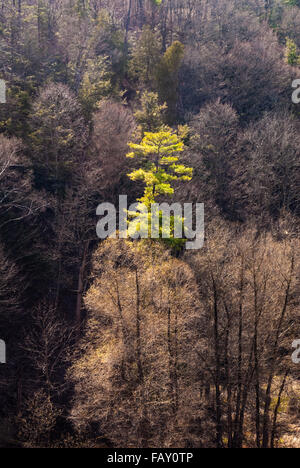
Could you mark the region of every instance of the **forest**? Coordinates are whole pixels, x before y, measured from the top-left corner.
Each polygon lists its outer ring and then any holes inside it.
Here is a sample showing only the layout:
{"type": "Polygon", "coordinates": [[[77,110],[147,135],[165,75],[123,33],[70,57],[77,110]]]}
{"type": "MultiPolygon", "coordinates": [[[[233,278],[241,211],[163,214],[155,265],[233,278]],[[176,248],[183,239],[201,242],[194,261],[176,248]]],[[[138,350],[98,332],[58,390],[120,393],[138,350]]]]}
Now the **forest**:
{"type": "MultiPolygon", "coordinates": [[[[300,0],[0,0],[0,79],[5,92],[0,107],[0,448],[300,448],[300,323],[299,319],[300,261],[300,0]],[[161,228],[157,239],[129,238],[113,235],[101,240],[97,234],[97,207],[103,203],[119,207],[119,195],[126,195],[129,203],[204,204],[205,221],[204,246],[188,251],[185,238],[164,238],[161,228]]],[[[176,218],[172,216],[170,229],[174,231],[176,218]]]]}

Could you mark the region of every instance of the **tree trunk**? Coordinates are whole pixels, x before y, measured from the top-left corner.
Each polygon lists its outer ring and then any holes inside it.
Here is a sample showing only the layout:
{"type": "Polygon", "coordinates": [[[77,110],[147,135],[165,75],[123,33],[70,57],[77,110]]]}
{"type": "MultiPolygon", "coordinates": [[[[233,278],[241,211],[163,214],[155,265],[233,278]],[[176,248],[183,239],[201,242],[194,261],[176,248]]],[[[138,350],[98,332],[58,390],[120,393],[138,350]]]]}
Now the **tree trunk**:
{"type": "Polygon", "coordinates": [[[138,378],[141,389],[142,413],[139,428],[141,443],[142,448],[146,448],[148,444],[148,418],[145,397],[145,388],[144,375],[142,363],[141,336],[141,314],[140,289],[138,273],[137,267],[135,272],[136,280],[136,356],[137,360],[138,378]]]}
{"type": "Polygon", "coordinates": [[[216,437],[217,447],[220,448],[222,447],[222,426],[221,422],[222,412],[221,401],[220,378],[220,369],[219,334],[219,315],[218,304],[219,300],[218,296],[217,287],[214,278],[212,278],[213,283],[214,299],[214,336],[215,358],[215,385],[216,407],[216,437]]]}
{"type": "Polygon", "coordinates": [[[241,273],[240,287],[239,294],[240,292],[239,311],[239,318],[238,341],[238,359],[237,382],[237,389],[236,408],[234,426],[234,432],[233,445],[235,448],[238,435],[239,421],[239,417],[241,409],[242,387],[242,371],[243,349],[243,302],[244,280],[244,258],[242,258],[241,273]]]}
{"type": "Polygon", "coordinates": [[[228,448],[233,448],[233,433],[232,428],[233,430],[232,417],[232,389],[231,380],[230,365],[229,346],[229,342],[231,326],[231,318],[229,310],[225,302],[225,308],[227,316],[227,324],[225,340],[225,368],[226,376],[227,398],[227,421],[228,443],[228,448]]]}
{"type": "Polygon", "coordinates": [[[76,305],[76,309],[75,313],[76,323],[79,330],[81,323],[81,316],[82,300],[84,289],[84,278],[87,261],[89,245],[89,241],[88,240],[85,244],[80,268],[78,277],[77,298],[76,305]]]}
{"type": "MultiPolygon", "coordinates": [[[[272,353],[272,358],[271,367],[269,375],[265,398],[265,403],[263,423],[263,442],[262,444],[263,448],[268,448],[269,442],[269,414],[271,402],[271,390],[274,376],[276,361],[276,357],[278,350],[279,339],[283,323],[286,313],[288,305],[289,300],[289,296],[291,281],[290,277],[286,290],[284,303],[278,324],[274,343],[272,353]]],[[[292,261],[291,270],[291,275],[293,271],[293,259],[292,261]]]]}
{"type": "Polygon", "coordinates": [[[280,406],[281,402],[281,398],[284,390],[285,388],[286,381],[290,371],[288,370],[287,370],[284,377],[279,393],[276,406],[274,410],[273,422],[272,426],[271,439],[270,447],[273,448],[275,443],[276,433],[277,419],[280,406]]]}

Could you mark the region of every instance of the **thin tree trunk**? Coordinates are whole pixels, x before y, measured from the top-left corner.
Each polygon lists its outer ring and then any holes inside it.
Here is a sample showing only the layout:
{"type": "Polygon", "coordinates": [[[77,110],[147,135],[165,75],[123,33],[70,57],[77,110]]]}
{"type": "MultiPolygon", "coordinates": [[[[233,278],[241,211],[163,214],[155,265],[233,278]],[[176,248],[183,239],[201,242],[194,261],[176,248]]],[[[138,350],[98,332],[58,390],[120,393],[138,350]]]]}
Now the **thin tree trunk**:
{"type": "Polygon", "coordinates": [[[235,447],[238,436],[239,418],[241,408],[242,386],[242,371],[243,349],[243,341],[242,343],[243,335],[243,302],[244,280],[244,258],[242,258],[241,272],[240,291],[239,316],[238,344],[238,359],[237,382],[237,388],[236,409],[234,425],[234,440],[233,444],[235,447]]]}
{"type": "Polygon", "coordinates": [[[228,448],[232,448],[233,444],[233,433],[232,428],[233,430],[232,417],[232,391],[231,380],[230,369],[229,342],[231,326],[231,319],[229,310],[226,303],[224,304],[227,316],[227,324],[225,340],[225,368],[226,376],[227,398],[227,421],[228,443],[228,448]]]}
{"type": "Polygon", "coordinates": [[[132,0],[128,0],[129,2],[128,7],[128,11],[125,26],[125,38],[124,42],[126,54],[127,54],[128,46],[128,37],[130,25],[131,18],[132,4],[132,0]]]}
{"type": "Polygon", "coordinates": [[[81,324],[81,316],[82,300],[84,289],[84,278],[87,262],[88,252],[89,246],[89,242],[88,240],[85,244],[83,253],[82,260],[79,272],[78,279],[77,295],[76,308],[75,313],[76,323],[79,330],[79,328],[81,324]]]}
{"type": "MultiPolygon", "coordinates": [[[[265,403],[263,423],[263,442],[262,444],[263,448],[268,448],[269,442],[269,414],[271,402],[271,391],[275,370],[276,359],[276,355],[278,350],[278,346],[280,334],[285,316],[287,311],[289,298],[291,280],[290,276],[286,290],[284,303],[278,324],[274,343],[272,353],[272,359],[270,372],[269,374],[267,386],[265,398],[265,403]]],[[[292,275],[294,262],[292,258],[291,271],[292,275]]]]}
{"type": "Polygon", "coordinates": [[[179,403],[179,396],[178,377],[177,373],[178,363],[178,320],[177,313],[175,313],[175,320],[174,339],[175,343],[174,360],[174,377],[175,397],[175,404],[176,412],[178,411],[179,403]]]}
{"type": "Polygon", "coordinates": [[[144,375],[141,356],[142,356],[141,343],[141,316],[140,287],[137,267],[135,273],[136,279],[136,355],[137,361],[138,377],[139,383],[141,387],[141,394],[142,414],[139,427],[140,431],[141,443],[142,448],[146,448],[148,444],[148,418],[145,397],[145,388],[144,375]]]}
{"type": "Polygon", "coordinates": [[[254,345],[252,342],[251,348],[251,352],[249,357],[249,361],[248,368],[244,385],[242,394],[241,409],[239,417],[239,426],[237,434],[237,442],[236,447],[238,448],[242,448],[243,439],[244,423],[244,419],[249,392],[251,383],[253,378],[254,370],[254,366],[252,366],[252,365],[254,345]]]}
{"type": "Polygon", "coordinates": [[[260,419],[260,373],[258,351],[258,328],[259,320],[258,301],[257,278],[255,268],[253,272],[254,302],[255,323],[254,328],[254,362],[255,384],[255,394],[256,398],[255,413],[256,438],[256,442],[257,448],[261,447],[260,419]]]}
{"type": "Polygon", "coordinates": [[[215,385],[216,407],[216,440],[218,448],[222,447],[222,428],[221,419],[222,415],[221,400],[220,377],[220,353],[219,349],[220,345],[219,340],[219,316],[218,301],[219,303],[217,288],[214,278],[212,277],[213,284],[214,298],[214,336],[215,358],[215,385]]]}
{"type": "Polygon", "coordinates": [[[168,331],[167,329],[168,343],[169,363],[169,377],[170,395],[172,403],[173,411],[174,413],[175,411],[174,397],[173,378],[173,357],[172,348],[171,327],[171,310],[169,306],[168,308],[168,331]]]}
{"type": "Polygon", "coordinates": [[[138,272],[137,269],[135,273],[136,275],[136,347],[137,363],[139,382],[143,383],[144,379],[143,370],[141,359],[141,326],[140,305],[140,288],[139,283],[138,272]]]}
{"type": "Polygon", "coordinates": [[[274,448],[275,441],[276,435],[277,419],[280,406],[281,402],[281,398],[284,390],[285,388],[287,378],[290,372],[291,371],[287,370],[284,377],[279,393],[275,409],[274,410],[273,423],[272,425],[271,440],[270,448],[274,448]]]}
{"type": "Polygon", "coordinates": [[[256,442],[257,448],[260,448],[261,444],[260,423],[260,372],[259,368],[258,349],[258,325],[256,322],[255,326],[254,347],[254,363],[255,383],[256,405],[255,417],[256,433],[256,442]]]}

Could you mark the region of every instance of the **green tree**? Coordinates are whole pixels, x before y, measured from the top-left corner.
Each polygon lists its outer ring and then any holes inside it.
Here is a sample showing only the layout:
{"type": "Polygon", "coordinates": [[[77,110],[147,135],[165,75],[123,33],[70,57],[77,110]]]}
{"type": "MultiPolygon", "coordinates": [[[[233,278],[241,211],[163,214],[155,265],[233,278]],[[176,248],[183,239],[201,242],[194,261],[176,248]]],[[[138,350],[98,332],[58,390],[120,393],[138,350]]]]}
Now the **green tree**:
{"type": "Polygon", "coordinates": [[[15,136],[19,138],[26,138],[30,130],[29,127],[28,117],[30,113],[31,105],[31,97],[35,90],[33,84],[30,80],[30,78],[22,81],[17,78],[10,81],[8,78],[7,85],[7,91],[6,95],[7,99],[7,103],[0,106],[0,131],[10,136],[15,136]]]}
{"type": "Polygon", "coordinates": [[[109,72],[105,58],[99,56],[96,60],[87,60],[87,69],[83,76],[81,87],[79,91],[79,98],[86,116],[90,118],[92,114],[97,108],[98,103],[103,99],[113,94],[113,87],[111,81],[111,72],[109,72]]]}
{"type": "Polygon", "coordinates": [[[32,131],[30,135],[30,147],[38,184],[43,184],[48,190],[62,193],[64,189],[66,182],[71,180],[71,176],[75,166],[81,160],[87,139],[87,127],[83,117],[81,107],[76,98],[66,85],[52,83],[41,90],[40,94],[37,98],[33,105],[30,121],[32,131]]]}
{"type": "MultiPolygon", "coordinates": [[[[127,158],[138,158],[141,163],[141,167],[128,174],[131,180],[143,182],[145,186],[144,193],[142,197],[138,199],[137,211],[130,211],[129,214],[133,219],[134,223],[130,225],[129,231],[133,228],[135,233],[137,229],[140,233],[149,231],[151,224],[151,206],[159,196],[172,196],[174,193],[173,183],[177,181],[190,181],[193,173],[193,169],[185,166],[179,162],[179,155],[184,149],[184,144],[181,136],[172,132],[170,129],[164,129],[156,133],[146,132],[140,144],[130,143],[128,144],[133,151],[127,154],[127,158]],[[148,212],[144,213],[144,207],[147,207],[148,212]]],[[[162,221],[162,212],[158,211],[159,221],[159,237],[164,239],[174,247],[181,246],[184,240],[175,238],[174,233],[175,222],[183,225],[183,219],[171,215],[169,230],[167,227],[167,232],[163,232],[162,221]]]]}
{"type": "Polygon", "coordinates": [[[157,35],[153,32],[149,26],[145,26],[137,43],[133,49],[132,56],[129,65],[129,71],[132,77],[138,80],[140,84],[152,89],[155,85],[155,77],[161,57],[161,45],[157,35]]]}
{"type": "Polygon", "coordinates": [[[184,48],[183,44],[176,40],[167,50],[161,60],[157,72],[157,83],[159,95],[161,102],[166,102],[168,106],[168,113],[167,111],[168,122],[171,124],[176,121],[177,113],[178,92],[179,76],[179,71],[184,55],[184,48]]]}
{"type": "Polygon", "coordinates": [[[178,180],[189,181],[192,177],[193,169],[185,166],[179,163],[179,153],[183,152],[184,148],[184,144],[180,136],[174,133],[170,129],[161,131],[154,133],[146,132],[140,144],[130,143],[128,144],[133,151],[127,154],[127,158],[138,158],[141,162],[141,167],[128,174],[131,180],[136,181],[142,181],[145,185],[144,196],[138,200],[148,206],[155,201],[159,195],[174,195],[174,189],[171,184],[178,180]]]}
{"type": "Polygon", "coordinates": [[[286,60],[288,64],[293,66],[298,65],[300,64],[300,57],[297,52],[297,46],[295,42],[292,39],[286,38],[286,47],[285,54],[286,60]]]}
{"type": "Polygon", "coordinates": [[[166,104],[160,105],[158,95],[157,93],[145,91],[141,97],[141,109],[137,111],[134,115],[140,127],[142,135],[143,137],[145,134],[145,132],[157,132],[163,128],[164,124],[164,115],[167,108],[166,104]]]}

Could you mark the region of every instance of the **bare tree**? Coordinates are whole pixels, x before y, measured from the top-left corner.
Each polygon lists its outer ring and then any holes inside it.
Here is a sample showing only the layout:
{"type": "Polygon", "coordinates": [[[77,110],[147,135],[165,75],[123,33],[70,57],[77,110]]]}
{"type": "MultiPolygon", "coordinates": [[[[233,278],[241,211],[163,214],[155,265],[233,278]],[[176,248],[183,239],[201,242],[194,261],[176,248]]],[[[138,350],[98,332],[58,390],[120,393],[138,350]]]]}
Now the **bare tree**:
{"type": "Polygon", "coordinates": [[[75,397],[71,416],[77,428],[85,429],[91,422],[97,423],[100,431],[118,446],[154,447],[158,444],[166,447],[185,446],[187,439],[196,444],[206,439],[200,428],[192,435],[192,421],[204,414],[204,407],[194,397],[199,385],[193,355],[197,337],[197,327],[202,313],[195,306],[195,286],[192,273],[187,265],[178,260],[168,258],[168,254],[161,247],[153,245],[150,252],[146,244],[135,245],[125,241],[106,241],[94,255],[94,281],[86,296],[86,305],[89,311],[86,334],[82,342],[83,355],[70,371],[70,378],[75,384],[75,397]]]}
{"type": "MultiPolygon", "coordinates": [[[[287,378],[291,365],[288,355],[290,346],[289,339],[296,312],[295,299],[298,293],[297,272],[296,264],[299,260],[297,253],[298,242],[292,239],[286,239],[280,242],[273,240],[270,235],[260,236],[250,230],[233,239],[226,228],[218,228],[213,236],[212,232],[205,249],[194,258],[199,287],[200,298],[205,302],[209,325],[208,334],[212,337],[214,350],[211,350],[211,372],[215,393],[214,403],[216,410],[216,443],[223,446],[223,435],[225,436],[229,447],[241,447],[244,443],[261,447],[269,447],[272,437],[274,446],[274,428],[272,429],[271,418],[276,428],[278,413],[278,405],[286,388],[287,378]],[[247,431],[250,427],[255,437],[245,440],[245,424],[247,420],[247,431]],[[278,396],[278,402],[271,410],[271,399],[278,396]],[[275,382],[278,378],[281,383],[277,391],[275,382]]],[[[200,354],[201,362],[205,357],[200,354]]]]}
{"type": "Polygon", "coordinates": [[[46,204],[41,194],[39,194],[32,189],[32,174],[29,161],[22,157],[20,141],[14,138],[9,139],[0,134],[0,213],[1,217],[0,226],[2,227],[9,222],[23,219],[39,212],[46,204]]]}
{"type": "Polygon", "coordinates": [[[101,189],[105,190],[109,185],[110,191],[113,186],[117,187],[127,170],[127,162],[125,156],[127,152],[128,148],[127,144],[130,140],[131,136],[135,129],[135,124],[133,116],[130,110],[123,105],[119,103],[108,101],[104,101],[101,105],[99,111],[94,116],[93,142],[96,152],[96,158],[101,168],[101,189]]]}

